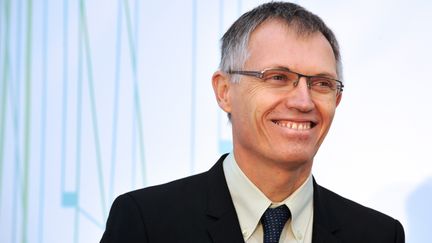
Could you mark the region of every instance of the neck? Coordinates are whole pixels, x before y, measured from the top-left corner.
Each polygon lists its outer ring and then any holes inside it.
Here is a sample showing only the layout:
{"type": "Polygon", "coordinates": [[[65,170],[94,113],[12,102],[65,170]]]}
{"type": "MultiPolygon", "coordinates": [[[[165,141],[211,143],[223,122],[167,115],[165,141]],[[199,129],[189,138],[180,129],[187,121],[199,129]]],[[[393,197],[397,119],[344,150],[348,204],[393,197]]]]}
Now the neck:
{"type": "Polygon", "coordinates": [[[310,175],[312,166],[312,161],[298,162],[300,161],[269,161],[262,158],[255,158],[254,156],[250,156],[246,153],[235,151],[234,154],[235,159],[238,165],[243,172],[249,179],[253,183],[257,186],[259,190],[265,194],[265,196],[273,202],[280,202],[287,198],[303,184],[310,175]]]}

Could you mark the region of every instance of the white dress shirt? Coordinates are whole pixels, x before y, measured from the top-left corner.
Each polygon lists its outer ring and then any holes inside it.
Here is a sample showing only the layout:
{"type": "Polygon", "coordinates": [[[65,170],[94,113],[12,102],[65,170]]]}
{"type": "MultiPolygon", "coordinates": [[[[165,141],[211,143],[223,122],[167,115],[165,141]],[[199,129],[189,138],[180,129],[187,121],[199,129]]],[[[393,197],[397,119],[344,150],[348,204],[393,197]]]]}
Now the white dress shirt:
{"type": "Polygon", "coordinates": [[[273,202],[266,197],[248,178],[241,170],[237,164],[232,151],[226,158],[223,163],[223,168],[228,186],[239,221],[245,243],[263,243],[263,228],[260,220],[265,211],[269,207],[276,207],[284,204],[290,209],[291,217],[285,226],[281,234],[279,243],[290,243],[305,242],[310,243],[312,238],[313,214],[313,190],[312,175],[309,175],[308,179],[293,193],[287,198],[281,202],[273,202]]]}

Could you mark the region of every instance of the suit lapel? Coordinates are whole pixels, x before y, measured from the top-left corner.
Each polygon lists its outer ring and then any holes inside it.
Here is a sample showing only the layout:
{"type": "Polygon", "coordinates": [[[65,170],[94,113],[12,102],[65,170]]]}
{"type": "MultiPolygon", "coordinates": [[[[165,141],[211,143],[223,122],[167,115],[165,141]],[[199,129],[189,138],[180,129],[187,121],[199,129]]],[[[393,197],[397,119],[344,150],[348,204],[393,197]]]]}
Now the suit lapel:
{"type": "Polygon", "coordinates": [[[244,242],[239,223],[224,175],[223,171],[222,162],[228,154],[224,154],[218,161],[208,172],[208,180],[207,225],[207,229],[211,239],[215,243],[224,243],[228,242],[237,243],[242,243],[244,242]]]}
{"type": "Polygon", "coordinates": [[[337,222],[337,218],[331,207],[329,207],[327,198],[321,187],[316,183],[315,179],[313,180],[314,186],[314,215],[313,228],[312,243],[340,243],[341,241],[335,237],[335,233],[339,230],[339,222],[337,222]]]}

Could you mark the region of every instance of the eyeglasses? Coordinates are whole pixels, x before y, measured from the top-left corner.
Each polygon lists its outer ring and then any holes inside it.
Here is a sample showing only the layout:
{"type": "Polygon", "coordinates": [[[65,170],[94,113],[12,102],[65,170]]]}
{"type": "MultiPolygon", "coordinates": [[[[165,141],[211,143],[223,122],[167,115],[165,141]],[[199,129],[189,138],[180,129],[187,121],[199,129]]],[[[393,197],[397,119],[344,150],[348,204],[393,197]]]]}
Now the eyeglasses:
{"type": "Polygon", "coordinates": [[[260,79],[270,86],[270,87],[283,89],[284,90],[291,90],[298,85],[301,77],[306,78],[307,85],[310,90],[315,94],[326,96],[339,95],[343,90],[344,84],[340,81],[335,79],[322,76],[311,76],[305,75],[292,71],[287,68],[281,68],[268,68],[261,71],[239,71],[231,70],[227,72],[230,74],[236,74],[250,76],[255,77],[260,79]]]}

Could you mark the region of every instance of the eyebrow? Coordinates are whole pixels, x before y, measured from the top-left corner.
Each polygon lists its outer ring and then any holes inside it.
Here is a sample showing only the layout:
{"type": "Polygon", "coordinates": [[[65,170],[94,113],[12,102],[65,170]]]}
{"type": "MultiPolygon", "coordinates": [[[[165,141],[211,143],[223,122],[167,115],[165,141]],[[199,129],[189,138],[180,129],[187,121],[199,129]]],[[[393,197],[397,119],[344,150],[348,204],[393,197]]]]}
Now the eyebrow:
{"type": "Polygon", "coordinates": [[[276,65],[278,66],[270,67],[271,68],[282,69],[286,69],[293,72],[299,73],[303,75],[308,76],[324,77],[333,79],[337,80],[337,75],[335,75],[331,73],[327,72],[323,72],[316,74],[310,75],[306,75],[302,73],[296,71],[286,66],[276,65]]]}
{"type": "Polygon", "coordinates": [[[325,73],[320,73],[315,75],[311,75],[313,76],[324,77],[333,79],[337,80],[337,78],[338,80],[337,75],[334,75],[330,73],[324,72],[325,73]]]}

